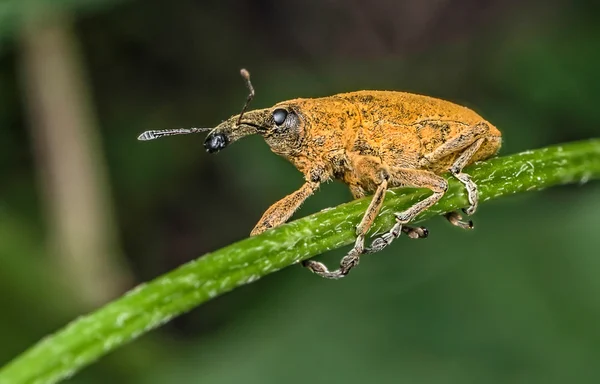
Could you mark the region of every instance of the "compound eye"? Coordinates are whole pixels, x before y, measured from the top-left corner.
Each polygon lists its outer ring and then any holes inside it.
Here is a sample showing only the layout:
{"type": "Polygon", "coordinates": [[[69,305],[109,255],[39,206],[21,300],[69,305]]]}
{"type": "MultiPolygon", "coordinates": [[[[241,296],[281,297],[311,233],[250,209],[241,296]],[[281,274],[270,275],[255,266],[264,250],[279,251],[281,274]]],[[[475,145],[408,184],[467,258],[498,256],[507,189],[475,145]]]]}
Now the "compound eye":
{"type": "Polygon", "coordinates": [[[276,125],[279,126],[283,124],[287,117],[288,113],[285,109],[277,109],[273,111],[273,119],[276,125]]]}

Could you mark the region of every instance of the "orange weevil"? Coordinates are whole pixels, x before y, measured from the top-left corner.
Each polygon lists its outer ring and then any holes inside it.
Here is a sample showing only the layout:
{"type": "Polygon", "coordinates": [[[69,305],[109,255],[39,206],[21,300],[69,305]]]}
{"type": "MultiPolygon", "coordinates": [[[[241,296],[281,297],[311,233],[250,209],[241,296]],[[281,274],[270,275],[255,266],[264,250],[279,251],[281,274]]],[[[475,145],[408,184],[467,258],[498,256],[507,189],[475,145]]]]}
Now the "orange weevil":
{"type": "MultiPolygon", "coordinates": [[[[448,171],[466,187],[470,206],[462,211],[468,215],[474,214],[478,201],[478,187],[462,169],[473,162],[486,159],[496,154],[501,145],[501,133],[474,111],[447,101],[420,95],[391,91],[359,91],[318,98],[297,99],[281,102],[270,108],[247,111],[248,104],[255,95],[247,70],[242,69],[241,73],[250,92],[241,113],[226,120],[213,129],[201,128],[148,131],[139,136],[138,140],[149,140],[164,136],[209,131],[204,146],[209,153],[217,152],[243,137],[254,134],[262,135],[272,151],[290,161],[305,177],[305,183],[301,188],[272,205],[263,215],[250,234],[256,235],[286,222],[305,200],[315,192],[322,183],[332,179],[340,180],[348,185],[354,198],[360,198],[372,193],[371,202],[357,228],[355,245],[341,261],[339,269],[331,271],[322,263],[311,260],[304,261],[303,265],[324,278],[337,279],[344,277],[357,264],[362,254],[380,251],[405,232],[410,238],[425,238],[429,232],[423,227],[414,228],[405,226],[420,213],[432,206],[443,196],[448,187],[447,181],[440,175],[448,171]],[[429,188],[433,194],[404,211],[395,213],[396,223],[390,231],[375,239],[369,248],[365,248],[365,236],[382,207],[386,190],[392,187],[429,188]]],[[[457,211],[444,215],[454,225],[467,229],[472,228],[472,222],[464,222],[457,211]]]]}

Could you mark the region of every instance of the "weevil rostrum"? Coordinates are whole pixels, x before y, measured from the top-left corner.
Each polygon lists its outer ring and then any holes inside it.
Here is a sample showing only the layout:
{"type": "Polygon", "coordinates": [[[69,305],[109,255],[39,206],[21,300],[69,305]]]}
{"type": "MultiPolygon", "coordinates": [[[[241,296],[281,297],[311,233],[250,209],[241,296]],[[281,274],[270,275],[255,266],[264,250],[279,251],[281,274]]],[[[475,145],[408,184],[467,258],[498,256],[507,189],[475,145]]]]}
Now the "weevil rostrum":
{"type": "MultiPolygon", "coordinates": [[[[404,233],[411,238],[422,238],[428,235],[426,228],[407,226],[418,214],[435,204],[446,192],[448,184],[441,174],[449,172],[465,186],[470,204],[463,212],[470,216],[475,212],[478,201],[478,188],[468,175],[462,172],[464,167],[476,161],[487,159],[497,153],[501,145],[501,132],[471,109],[447,101],[426,96],[396,91],[359,91],[318,98],[300,98],[281,102],[270,108],[246,111],[254,93],[248,72],[242,68],[241,73],[250,91],[242,112],[227,119],[213,129],[201,128],[148,131],[139,136],[139,140],[149,140],[165,136],[210,131],[203,144],[209,153],[216,153],[243,137],[255,134],[261,135],[274,153],[284,157],[304,174],[305,182],[299,189],[275,203],[265,212],[250,234],[256,235],[286,222],[308,197],[312,195],[322,183],[335,179],[347,183],[355,200],[372,194],[371,202],[356,229],[356,240],[353,247],[341,261],[338,269],[331,271],[322,263],[311,260],[304,261],[303,265],[324,278],[337,279],[344,277],[357,265],[362,254],[378,252],[404,233]],[[434,193],[404,211],[395,213],[396,223],[390,231],[373,240],[370,247],[365,247],[365,237],[382,206],[386,190],[392,187],[428,188],[434,193]]],[[[472,228],[472,221],[465,222],[457,211],[444,215],[451,224],[467,229],[472,228]]]]}

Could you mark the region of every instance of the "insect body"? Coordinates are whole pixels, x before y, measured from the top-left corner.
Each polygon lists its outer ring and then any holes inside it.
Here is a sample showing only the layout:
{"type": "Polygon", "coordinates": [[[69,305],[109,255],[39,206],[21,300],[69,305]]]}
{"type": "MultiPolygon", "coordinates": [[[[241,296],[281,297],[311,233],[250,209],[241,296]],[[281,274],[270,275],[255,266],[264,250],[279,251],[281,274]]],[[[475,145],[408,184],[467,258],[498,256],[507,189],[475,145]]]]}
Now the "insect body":
{"type": "MultiPolygon", "coordinates": [[[[244,136],[261,134],[273,152],[286,158],[305,176],[305,183],[296,191],[272,205],[263,215],[250,234],[255,235],[286,222],[305,200],[315,192],[323,182],[333,179],[340,180],[348,185],[355,199],[372,194],[371,202],[356,230],[357,237],[353,248],[341,261],[339,269],[330,272],[324,264],[311,260],[304,261],[303,265],[322,277],[335,279],[343,277],[357,264],[362,254],[380,251],[403,233],[412,238],[427,237],[426,228],[414,228],[405,226],[420,213],[432,206],[445,194],[448,184],[441,174],[451,172],[467,189],[470,206],[463,211],[470,216],[476,211],[478,197],[477,186],[462,169],[473,162],[491,157],[500,149],[501,135],[497,129],[472,110],[443,100],[409,93],[389,91],[362,91],[346,93],[320,98],[289,100],[268,108],[244,112],[254,94],[247,71],[241,70],[251,92],[241,114],[233,116],[210,131],[203,145],[209,153],[218,152],[244,136]],[[382,206],[386,190],[392,187],[428,188],[434,193],[403,212],[395,213],[396,225],[387,233],[375,239],[369,248],[365,248],[365,236],[382,206]]],[[[148,131],[139,137],[144,141],[158,136],[193,132],[184,130],[148,131]]],[[[472,228],[472,222],[464,222],[457,212],[445,215],[451,223],[463,228],[472,228]]]]}

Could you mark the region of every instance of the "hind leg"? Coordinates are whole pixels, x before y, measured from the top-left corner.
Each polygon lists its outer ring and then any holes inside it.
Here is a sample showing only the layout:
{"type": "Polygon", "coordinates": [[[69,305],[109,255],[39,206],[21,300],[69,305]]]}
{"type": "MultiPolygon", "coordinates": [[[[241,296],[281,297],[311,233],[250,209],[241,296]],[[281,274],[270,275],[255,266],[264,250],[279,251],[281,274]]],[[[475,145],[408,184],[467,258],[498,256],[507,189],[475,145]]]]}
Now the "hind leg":
{"type": "MultiPolygon", "coordinates": [[[[468,215],[472,215],[476,210],[478,203],[478,194],[477,185],[473,182],[468,174],[462,172],[463,168],[471,163],[473,158],[484,142],[488,139],[497,138],[494,136],[490,135],[490,126],[485,122],[481,122],[471,127],[464,132],[451,139],[430,153],[423,156],[420,162],[420,166],[426,167],[447,156],[459,152],[461,153],[450,168],[449,171],[465,186],[470,206],[462,211],[468,215]]],[[[464,229],[472,229],[473,225],[472,221],[464,222],[459,213],[454,212],[444,215],[449,222],[454,225],[464,229]]]]}
{"type": "Polygon", "coordinates": [[[468,174],[462,172],[462,169],[468,164],[469,164],[474,155],[479,149],[485,140],[485,138],[478,139],[463,151],[461,155],[456,160],[450,169],[450,172],[465,186],[470,206],[462,210],[468,215],[472,215],[476,210],[478,203],[478,192],[477,185],[473,182],[468,174]]]}

